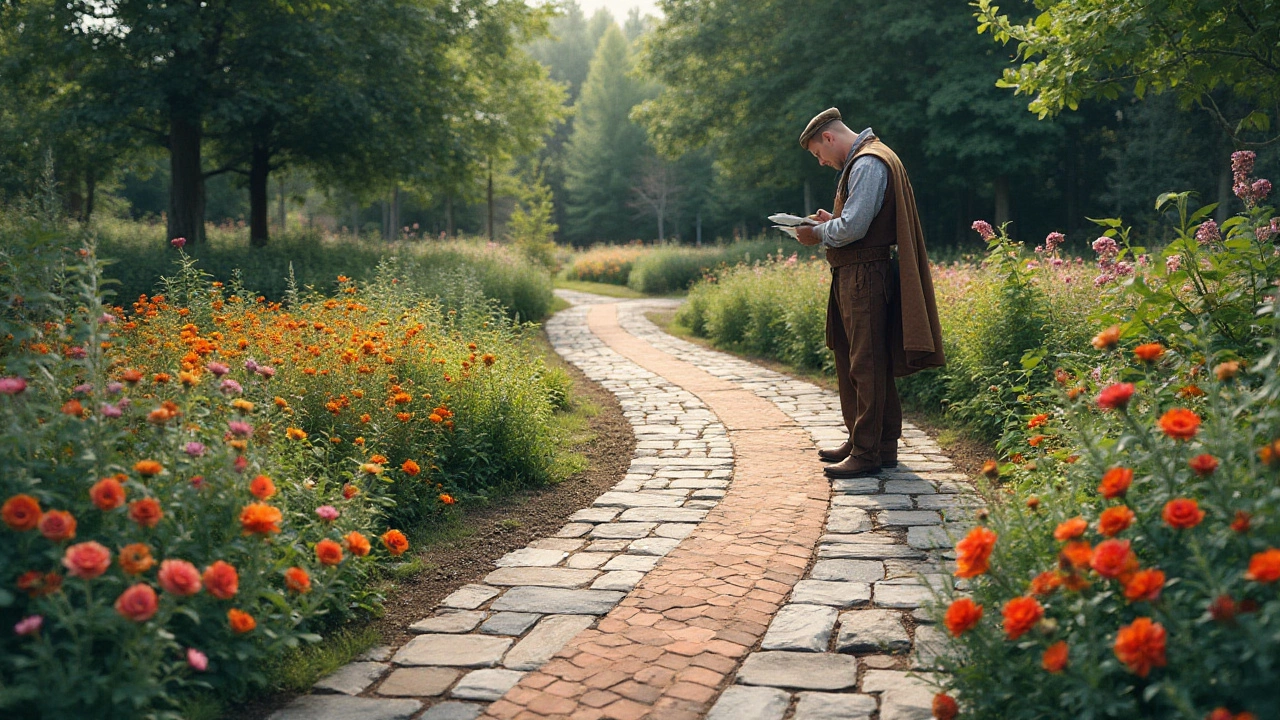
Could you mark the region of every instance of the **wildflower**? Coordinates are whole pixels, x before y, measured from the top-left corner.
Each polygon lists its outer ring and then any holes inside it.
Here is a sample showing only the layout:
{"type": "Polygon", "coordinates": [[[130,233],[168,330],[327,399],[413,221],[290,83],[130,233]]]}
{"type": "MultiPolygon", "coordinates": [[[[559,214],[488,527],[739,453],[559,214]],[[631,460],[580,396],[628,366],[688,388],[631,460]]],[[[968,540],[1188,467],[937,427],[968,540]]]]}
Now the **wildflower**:
{"type": "Polygon", "coordinates": [[[1160,419],[1159,423],[1161,428],[1170,439],[1189,440],[1197,434],[1201,420],[1198,415],[1191,411],[1184,408],[1175,408],[1166,412],[1160,419]]]}
{"type": "Polygon", "coordinates": [[[1033,511],[1038,510],[1041,503],[1040,499],[1036,496],[1030,496],[1026,501],[1026,506],[1033,511]]]}
{"type": "Polygon", "coordinates": [[[110,511],[123,505],[125,501],[125,490],[118,479],[114,477],[100,479],[90,489],[90,498],[94,505],[102,511],[110,511]]]}
{"type": "Polygon", "coordinates": [[[137,622],[144,622],[152,618],[158,610],[158,596],[150,586],[144,583],[138,583],[128,588],[119,596],[114,604],[115,611],[124,618],[137,622]]]}
{"type": "Polygon", "coordinates": [[[160,474],[164,469],[160,463],[153,460],[141,460],[134,464],[134,470],[144,477],[151,477],[160,474]]]}
{"type": "Polygon", "coordinates": [[[205,445],[199,442],[192,441],[185,444],[183,448],[184,453],[191,457],[202,457],[205,453],[207,449],[205,445]]]}
{"type": "Polygon", "coordinates": [[[72,399],[68,401],[60,408],[60,412],[71,417],[83,417],[86,412],[82,404],[79,400],[72,399]]]}
{"type": "Polygon", "coordinates": [[[303,440],[307,439],[308,435],[306,432],[299,428],[293,427],[286,428],[286,437],[290,440],[303,440]]]}
{"type": "Polygon", "coordinates": [[[15,634],[19,636],[36,635],[42,627],[44,619],[42,615],[31,615],[21,620],[15,624],[14,629],[15,634]]]}
{"type": "Polygon", "coordinates": [[[190,478],[190,482],[192,486],[198,489],[202,487],[204,483],[204,476],[197,475],[190,478]]]}
{"type": "Polygon", "coordinates": [[[401,470],[406,474],[410,476],[415,476],[419,474],[420,470],[420,466],[414,460],[407,460],[401,465],[401,470]]]}
{"type": "Polygon", "coordinates": [[[1179,529],[1188,529],[1196,526],[1203,520],[1205,513],[1199,509],[1198,504],[1194,499],[1177,498],[1167,502],[1163,509],[1162,516],[1164,520],[1169,526],[1179,529]]]}
{"type": "Polygon", "coordinates": [[[1102,542],[1094,550],[1090,565],[1101,576],[1112,579],[1120,578],[1135,572],[1138,568],[1138,561],[1130,547],[1130,542],[1111,539],[1102,542]]]}
{"type": "Polygon", "coordinates": [[[991,241],[996,235],[991,225],[987,222],[983,220],[977,220],[972,223],[971,228],[979,234],[983,241],[991,241]]]}
{"type": "Polygon", "coordinates": [[[947,695],[939,693],[934,696],[931,709],[933,716],[936,720],[955,720],[959,713],[958,704],[954,699],[947,695]]]}
{"type": "Polygon", "coordinates": [[[235,608],[230,608],[227,614],[229,626],[235,634],[244,634],[250,632],[256,628],[256,620],[250,614],[235,608]]]}
{"type": "Polygon", "coordinates": [[[408,549],[409,545],[408,540],[400,530],[392,529],[383,534],[380,538],[384,546],[393,556],[398,556],[404,553],[408,549]]]}
{"type": "Polygon", "coordinates": [[[1048,672],[1056,674],[1062,672],[1068,664],[1069,648],[1068,644],[1064,641],[1058,641],[1045,650],[1042,656],[1041,666],[1048,672]]]}
{"type": "Polygon", "coordinates": [[[239,395],[243,393],[243,387],[236,380],[229,378],[224,378],[219,385],[219,390],[225,395],[239,395]]]}
{"type": "Polygon", "coordinates": [[[244,532],[250,534],[259,534],[264,535],[280,532],[279,524],[283,516],[279,509],[264,503],[251,503],[241,510],[240,521],[244,532]]]}
{"type": "Polygon", "coordinates": [[[1196,239],[1199,244],[1206,245],[1221,240],[1220,230],[1217,224],[1214,220],[1208,220],[1199,225],[1195,234],[1196,239]]]}
{"type": "Polygon", "coordinates": [[[1055,528],[1054,535],[1055,540],[1066,541],[1081,536],[1087,528],[1087,522],[1081,517],[1076,517],[1062,522],[1055,528]]]}
{"type": "Polygon", "coordinates": [[[976,625],[983,615],[983,607],[966,597],[952,602],[945,613],[945,625],[952,635],[958,637],[976,625]]]}
{"type": "Polygon", "coordinates": [[[1129,670],[1140,677],[1146,678],[1153,667],[1164,667],[1166,663],[1165,651],[1166,643],[1165,629],[1158,623],[1154,623],[1150,618],[1138,617],[1130,624],[1120,628],[1114,643],[1114,652],[1118,659],[1127,666],[1129,670]]]}
{"type": "Polygon", "coordinates": [[[203,672],[207,670],[208,664],[208,659],[206,655],[200,651],[194,648],[188,648],[186,651],[186,659],[189,667],[198,672],[203,672]]]}
{"type": "Polygon", "coordinates": [[[106,547],[95,541],[90,541],[75,544],[67,548],[62,559],[62,563],[70,575],[87,580],[99,577],[109,568],[111,561],[111,552],[106,547]]]}
{"type": "Polygon", "coordinates": [[[1016,640],[1043,618],[1043,608],[1035,598],[1027,596],[1011,599],[1002,609],[1003,625],[1008,640],[1016,640]]]}
{"type": "Polygon", "coordinates": [[[1123,505],[1108,508],[1101,513],[1098,524],[1098,532],[1103,535],[1109,537],[1116,535],[1129,527],[1136,516],[1132,510],[1123,505]]]}
{"type": "Polygon", "coordinates": [[[343,539],[347,549],[353,556],[360,557],[366,557],[372,548],[368,540],[360,532],[353,531],[345,535],[343,539]]]}
{"type": "Polygon", "coordinates": [[[140,382],[143,376],[141,372],[135,369],[126,369],[121,373],[120,378],[123,381],[131,385],[140,382]]]}
{"type": "Polygon", "coordinates": [[[1042,434],[1034,436],[1027,441],[1033,447],[1037,447],[1042,444],[1045,439],[1047,439],[1047,436],[1042,434]]]}
{"type": "Polygon", "coordinates": [[[1113,348],[1118,344],[1120,336],[1120,331],[1118,326],[1112,326],[1097,334],[1092,340],[1091,343],[1095,349],[1101,350],[1105,350],[1113,348]]]}
{"type": "Polygon", "coordinates": [[[360,468],[362,472],[371,475],[377,475],[383,473],[383,467],[376,463],[370,462],[361,464],[360,468]]]}
{"type": "Polygon", "coordinates": [[[343,497],[348,500],[359,494],[360,489],[354,485],[348,483],[343,485],[342,491],[343,497]]]}
{"type": "Polygon", "coordinates": [[[87,352],[83,347],[77,346],[69,347],[66,353],[69,358],[78,360],[87,357],[87,352]]]}
{"type": "Polygon", "coordinates": [[[1172,274],[1177,272],[1180,268],[1182,259],[1180,254],[1172,254],[1167,257],[1165,261],[1166,270],[1167,274],[1172,274]]]}
{"type": "Polygon", "coordinates": [[[167,559],[161,562],[157,578],[162,588],[168,593],[179,596],[190,596],[199,592],[201,588],[201,580],[200,575],[194,565],[184,560],[167,559]]]}
{"type": "Polygon", "coordinates": [[[119,563],[123,572],[129,575],[139,575],[150,569],[156,563],[147,544],[140,543],[134,543],[121,548],[119,555],[119,563]]]}
{"type": "Polygon", "coordinates": [[[1280,578],[1280,549],[1270,548],[1264,551],[1256,553],[1251,557],[1248,572],[1243,576],[1249,580],[1265,584],[1274,582],[1280,578]]]}
{"type": "Polygon", "coordinates": [[[22,393],[26,390],[27,386],[25,379],[16,376],[0,377],[0,394],[9,395],[17,395],[22,393]]]}
{"type": "Polygon", "coordinates": [[[343,558],[343,551],[341,546],[332,540],[328,539],[323,539],[316,544],[315,551],[317,558],[323,565],[334,566],[340,563],[343,558]]]}
{"type": "Polygon", "coordinates": [[[20,494],[8,498],[0,509],[0,517],[11,530],[22,532],[36,528],[42,515],[38,500],[30,495],[20,494]]]}
{"type": "Polygon", "coordinates": [[[1165,583],[1165,574],[1158,569],[1145,569],[1134,573],[1128,580],[1123,582],[1123,591],[1125,596],[1130,602],[1143,601],[1153,602],[1158,599],[1165,583]]]}
{"type": "Polygon", "coordinates": [[[45,538],[54,542],[58,542],[74,538],[77,524],[73,515],[69,512],[58,510],[50,510],[41,515],[38,525],[38,529],[45,538]]]}
{"type": "Polygon", "coordinates": [[[1265,199],[1270,194],[1272,187],[1271,181],[1264,179],[1257,179],[1251,186],[1251,194],[1255,202],[1265,199]]]}
{"type": "Polygon", "coordinates": [[[1219,464],[1218,459],[1212,455],[1208,454],[1201,454],[1192,458],[1188,463],[1196,474],[1205,477],[1213,474],[1216,470],[1219,464]]]}
{"type": "Polygon", "coordinates": [[[1045,239],[1044,244],[1045,250],[1051,254],[1056,251],[1059,246],[1065,241],[1065,237],[1062,233],[1054,231],[1048,234],[1045,239]]]}
{"type": "Polygon", "coordinates": [[[152,381],[157,384],[167,384],[171,380],[171,376],[167,373],[157,373],[152,376],[152,381]]]}
{"type": "Polygon", "coordinates": [[[1216,621],[1220,623],[1229,623],[1233,621],[1238,611],[1237,603],[1228,595],[1224,594],[1216,597],[1210,604],[1208,609],[1211,617],[1216,621]]]}
{"type": "Polygon", "coordinates": [[[1030,588],[1031,595],[1046,596],[1052,594],[1062,583],[1062,578],[1057,572],[1051,571],[1046,571],[1039,574],[1031,581],[1030,588]]]}
{"type": "Polygon", "coordinates": [[[1218,380],[1224,382],[1235,377],[1239,373],[1240,365],[1238,361],[1226,361],[1215,366],[1214,373],[1218,380]]]}
{"type": "Polygon", "coordinates": [[[995,460],[986,460],[982,467],[982,474],[993,481],[999,477],[999,467],[995,460]]]}
{"type": "Polygon", "coordinates": [[[205,365],[206,370],[207,370],[216,377],[221,377],[229,373],[230,369],[227,365],[217,362],[213,362],[211,361],[205,365]]]}
{"type": "Polygon", "coordinates": [[[292,567],[285,571],[285,584],[287,589],[293,592],[301,594],[311,591],[311,582],[309,574],[303,569],[298,567],[292,567]]]}
{"type": "Polygon", "coordinates": [[[1251,517],[1250,513],[1238,509],[1235,513],[1234,518],[1230,526],[1232,530],[1238,533],[1242,533],[1246,532],[1250,529],[1251,517]]]}
{"type": "Polygon", "coordinates": [[[989,559],[997,538],[995,532],[983,527],[976,527],[970,531],[966,537],[957,543],[956,548],[957,557],[956,562],[957,568],[955,572],[956,577],[969,578],[984,574],[988,569],[989,559]]]}
{"type": "Polygon", "coordinates": [[[1117,467],[1108,470],[1103,476],[1098,490],[1104,498],[1111,499],[1124,496],[1132,483],[1133,475],[1133,470],[1129,468],[1117,467]]]}
{"type": "Polygon", "coordinates": [[[44,573],[33,570],[22,574],[15,582],[17,589],[28,594],[33,599],[58,592],[62,583],[62,577],[56,573],[44,573]]]}
{"type": "Polygon", "coordinates": [[[100,407],[100,414],[108,418],[120,418],[123,414],[123,410],[118,405],[114,405],[110,403],[103,403],[100,407]]]}
{"type": "Polygon", "coordinates": [[[231,402],[233,408],[244,414],[247,414],[253,411],[255,406],[252,402],[245,400],[241,398],[237,398],[231,402]]]}
{"type": "Polygon", "coordinates": [[[147,497],[130,503],[128,512],[130,519],[142,527],[153,528],[157,525],[163,514],[161,507],[156,499],[147,497]]]}
{"type": "Polygon", "coordinates": [[[256,372],[257,374],[265,379],[271,379],[276,373],[276,369],[273,367],[264,365],[259,367],[256,372]]]}
{"type": "Polygon", "coordinates": [[[1042,413],[1031,418],[1028,422],[1027,429],[1034,429],[1047,423],[1050,415],[1042,413]]]}
{"type": "Polygon", "coordinates": [[[1126,407],[1135,391],[1134,385],[1130,383],[1115,383],[1103,389],[1099,394],[1096,401],[1099,408],[1104,410],[1117,409],[1122,409],[1126,407]]]}
{"type": "Polygon", "coordinates": [[[1159,343],[1147,343],[1137,346],[1134,350],[1135,356],[1141,361],[1149,363],[1153,363],[1160,359],[1165,353],[1165,349],[1163,345],[1159,343]]]}
{"type": "Polygon", "coordinates": [[[1191,383],[1180,388],[1177,394],[1180,397],[1186,399],[1196,397],[1203,397],[1206,393],[1198,385],[1191,383]]]}
{"type": "Polygon", "coordinates": [[[235,596],[238,591],[238,573],[235,567],[219,559],[206,568],[201,578],[208,593],[217,599],[228,600],[235,596]]]}
{"type": "Polygon", "coordinates": [[[452,505],[456,503],[456,499],[447,493],[443,493],[439,495],[439,499],[443,504],[448,505],[452,505]]]}
{"type": "Polygon", "coordinates": [[[327,522],[331,522],[339,517],[340,513],[337,509],[330,505],[324,505],[316,508],[315,512],[318,517],[327,522]]]}
{"type": "Polygon", "coordinates": [[[176,237],[170,240],[170,245],[175,248],[180,249],[184,247],[187,241],[185,237],[176,237]]]}
{"type": "Polygon", "coordinates": [[[264,500],[276,494],[277,490],[271,478],[265,475],[259,475],[251,481],[249,488],[251,493],[260,500],[264,500]]]}

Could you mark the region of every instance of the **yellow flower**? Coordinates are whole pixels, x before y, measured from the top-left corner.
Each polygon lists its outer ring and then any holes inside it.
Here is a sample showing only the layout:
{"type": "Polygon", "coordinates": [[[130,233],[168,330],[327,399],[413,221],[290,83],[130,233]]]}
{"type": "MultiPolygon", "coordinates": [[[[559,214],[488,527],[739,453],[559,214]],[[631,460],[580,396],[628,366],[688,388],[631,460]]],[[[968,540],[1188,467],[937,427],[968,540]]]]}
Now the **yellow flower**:
{"type": "Polygon", "coordinates": [[[232,406],[243,413],[248,413],[253,411],[254,407],[254,403],[240,398],[238,398],[232,401],[232,406]]]}
{"type": "Polygon", "coordinates": [[[306,432],[299,428],[293,427],[286,428],[286,435],[289,440],[303,440],[307,439],[308,435],[306,432]]]}

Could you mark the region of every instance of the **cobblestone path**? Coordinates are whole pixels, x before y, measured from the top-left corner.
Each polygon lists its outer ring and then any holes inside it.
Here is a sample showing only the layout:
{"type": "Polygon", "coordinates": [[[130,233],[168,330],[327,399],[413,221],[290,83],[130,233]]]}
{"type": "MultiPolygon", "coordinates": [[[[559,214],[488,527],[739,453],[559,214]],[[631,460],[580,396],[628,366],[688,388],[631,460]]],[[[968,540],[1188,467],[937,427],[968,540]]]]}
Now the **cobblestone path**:
{"type": "Polygon", "coordinates": [[[556,534],[501,558],[482,584],[461,587],[430,616],[410,626],[419,635],[400,648],[379,648],[319,682],[313,691],[272,716],[276,720],[447,720],[560,718],[762,720],[926,720],[933,692],[926,680],[942,636],[919,609],[949,577],[949,549],[977,498],[930,438],[907,424],[897,467],[873,478],[828,481],[813,448],[845,438],[836,397],[821,388],[670,336],[649,322],[644,313],[673,306],[666,300],[619,301],[581,293],[558,291],[574,305],[547,321],[547,333],[559,353],[617,396],[638,440],[628,475],[556,534]]]}

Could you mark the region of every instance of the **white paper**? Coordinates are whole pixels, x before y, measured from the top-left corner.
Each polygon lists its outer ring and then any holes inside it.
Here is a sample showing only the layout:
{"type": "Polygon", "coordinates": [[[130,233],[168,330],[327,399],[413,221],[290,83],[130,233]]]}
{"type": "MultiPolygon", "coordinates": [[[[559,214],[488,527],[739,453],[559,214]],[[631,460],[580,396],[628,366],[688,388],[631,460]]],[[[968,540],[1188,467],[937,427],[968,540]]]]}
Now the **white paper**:
{"type": "Polygon", "coordinates": [[[794,239],[798,239],[798,233],[797,228],[779,225],[775,225],[774,227],[779,230],[787,234],[794,239]]]}
{"type": "Polygon", "coordinates": [[[797,216],[784,213],[779,213],[767,217],[770,221],[782,226],[790,226],[792,227],[804,224],[811,225],[817,225],[818,221],[805,217],[797,216]]]}

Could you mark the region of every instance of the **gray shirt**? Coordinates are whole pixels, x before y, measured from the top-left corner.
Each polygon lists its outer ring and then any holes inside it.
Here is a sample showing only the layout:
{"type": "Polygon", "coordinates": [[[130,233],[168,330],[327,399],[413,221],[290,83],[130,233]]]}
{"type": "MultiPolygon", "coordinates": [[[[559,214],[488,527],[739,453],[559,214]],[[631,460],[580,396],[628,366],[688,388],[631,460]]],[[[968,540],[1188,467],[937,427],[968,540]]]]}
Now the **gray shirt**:
{"type": "MultiPolygon", "coordinates": [[[[888,181],[889,171],[887,165],[877,157],[865,155],[856,160],[849,174],[846,192],[847,199],[840,215],[814,227],[815,234],[825,247],[841,247],[861,239],[865,236],[871,222],[881,209],[888,181]]],[[[871,128],[866,128],[858,135],[845,160],[846,167],[860,147],[868,140],[875,137],[871,128]]]]}

